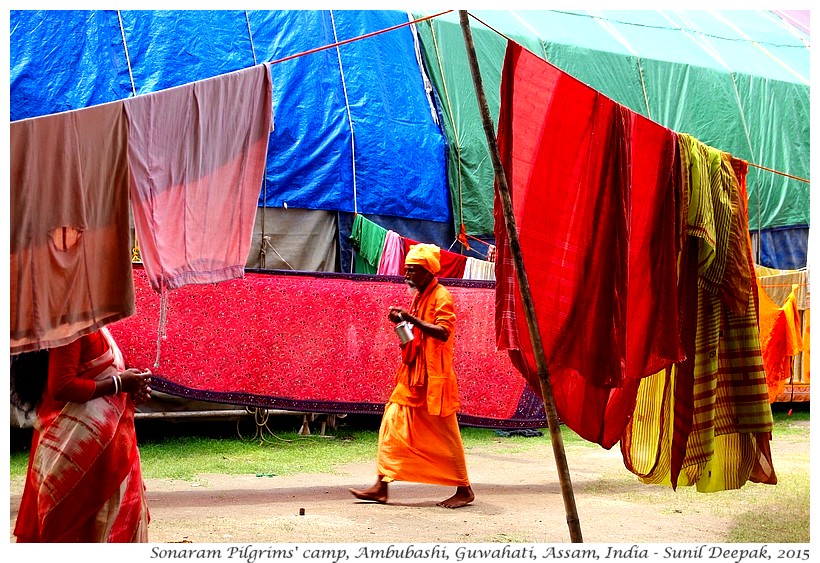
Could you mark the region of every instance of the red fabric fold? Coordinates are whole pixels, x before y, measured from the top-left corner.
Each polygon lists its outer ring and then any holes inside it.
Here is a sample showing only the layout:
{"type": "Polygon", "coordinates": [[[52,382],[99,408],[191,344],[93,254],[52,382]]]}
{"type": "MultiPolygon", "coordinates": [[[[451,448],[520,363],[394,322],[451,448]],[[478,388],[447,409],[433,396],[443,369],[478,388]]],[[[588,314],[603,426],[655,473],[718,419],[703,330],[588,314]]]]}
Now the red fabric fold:
{"type": "MultiPolygon", "coordinates": [[[[498,143],[512,198],[517,230],[559,418],[580,436],[608,448],[616,443],[633,410],[639,379],[684,358],[678,334],[678,304],[676,291],[677,209],[679,186],[675,133],[628,110],[515,44],[509,43],[503,68],[498,143]]],[[[503,219],[496,196],[497,284],[497,335],[499,347],[510,348],[514,363],[527,363],[522,372],[537,394],[540,390],[522,302],[519,297],[503,219]]]]}
{"type": "MultiPolygon", "coordinates": [[[[463,278],[466,264],[466,256],[443,249],[440,250],[440,265],[441,269],[435,274],[439,278],[463,278]]],[[[406,255],[412,245],[418,244],[420,242],[404,237],[404,251],[406,255]]],[[[404,274],[403,264],[401,270],[401,275],[404,274]]]]}

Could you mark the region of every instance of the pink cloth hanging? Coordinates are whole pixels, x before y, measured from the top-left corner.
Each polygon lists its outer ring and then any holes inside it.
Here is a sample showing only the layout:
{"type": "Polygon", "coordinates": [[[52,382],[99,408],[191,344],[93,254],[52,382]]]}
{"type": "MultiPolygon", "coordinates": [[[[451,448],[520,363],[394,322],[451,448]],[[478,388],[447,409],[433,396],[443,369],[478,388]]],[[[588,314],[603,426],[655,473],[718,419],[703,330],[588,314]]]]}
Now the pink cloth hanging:
{"type": "Polygon", "coordinates": [[[403,275],[403,269],[405,254],[404,241],[402,237],[392,230],[388,230],[383,248],[382,253],[377,272],[378,275],[389,275],[398,276],[403,275]]]}
{"type": "Polygon", "coordinates": [[[81,336],[134,313],[134,294],[130,249],[126,145],[127,126],[121,101],[93,107],[10,123],[10,247],[10,321],[12,354],[67,344],[81,336]]]}
{"type": "Polygon", "coordinates": [[[268,66],[264,64],[190,84],[126,100],[125,109],[128,120],[128,159],[131,170],[131,193],[135,228],[142,258],[152,287],[159,291],[162,287],[176,288],[189,284],[213,283],[243,276],[251,241],[256,210],[263,178],[271,121],[271,84],[268,66]]]}

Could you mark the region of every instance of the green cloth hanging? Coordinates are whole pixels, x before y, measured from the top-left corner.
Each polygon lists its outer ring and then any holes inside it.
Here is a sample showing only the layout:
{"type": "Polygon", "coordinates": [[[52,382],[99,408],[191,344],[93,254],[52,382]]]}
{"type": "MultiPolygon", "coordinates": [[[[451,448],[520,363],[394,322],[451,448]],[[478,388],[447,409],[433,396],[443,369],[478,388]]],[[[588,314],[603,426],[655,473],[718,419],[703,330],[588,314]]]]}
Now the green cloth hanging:
{"type": "Polygon", "coordinates": [[[386,229],[367,219],[360,214],[356,214],[352,226],[350,238],[353,247],[356,252],[354,267],[354,273],[371,274],[376,274],[381,257],[387,233],[386,229]]]}

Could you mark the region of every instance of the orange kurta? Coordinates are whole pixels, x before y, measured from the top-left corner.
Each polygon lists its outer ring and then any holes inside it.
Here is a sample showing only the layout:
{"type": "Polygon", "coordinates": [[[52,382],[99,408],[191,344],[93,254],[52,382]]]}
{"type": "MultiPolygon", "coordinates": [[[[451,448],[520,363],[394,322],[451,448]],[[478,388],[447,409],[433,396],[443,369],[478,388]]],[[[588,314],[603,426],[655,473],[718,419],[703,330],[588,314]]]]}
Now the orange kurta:
{"type": "Polygon", "coordinates": [[[377,466],[378,473],[387,481],[400,480],[454,486],[469,486],[466,463],[456,415],[459,405],[457,381],[453,366],[454,333],[456,316],[453,299],[449,291],[434,280],[423,293],[415,296],[411,305],[411,313],[424,321],[445,327],[451,335],[446,342],[423,334],[414,328],[415,337],[420,344],[416,358],[408,364],[403,363],[396,374],[397,384],[386,406],[380,430],[377,466]]]}

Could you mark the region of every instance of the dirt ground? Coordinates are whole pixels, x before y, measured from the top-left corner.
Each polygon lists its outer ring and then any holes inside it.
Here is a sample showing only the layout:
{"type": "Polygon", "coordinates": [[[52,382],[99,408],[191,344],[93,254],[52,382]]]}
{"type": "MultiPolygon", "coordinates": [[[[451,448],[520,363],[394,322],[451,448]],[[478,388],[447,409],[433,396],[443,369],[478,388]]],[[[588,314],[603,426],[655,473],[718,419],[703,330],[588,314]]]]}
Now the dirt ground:
{"type": "MultiPolygon", "coordinates": [[[[151,517],[149,540],[158,543],[368,543],[372,542],[425,543],[511,542],[562,543],[571,541],[550,442],[545,438],[509,439],[467,450],[467,463],[476,498],[471,506],[454,510],[437,507],[436,502],[450,495],[454,489],[407,483],[392,483],[387,506],[356,501],[347,488],[369,485],[374,479],[374,463],[341,465],[334,474],[281,476],[227,475],[200,475],[197,482],[149,479],[145,482],[151,517]],[[536,447],[521,446],[521,440],[538,440],[536,447]]],[[[697,493],[690,486],[674,492],[668,487],[643,485],[625,469],[617,447],[609,451],[585,444],[570,444],[566,450],[584,543],[678,543],[726,541],[735,515],[743,511],[740,491],[724,492],[721,502],[714,502],[715,496],[697,493]]],[[[788,467],[790,457],[806,454],[809,441],[785,440],[772,442],[775,467],[788,467]]],[[[10,483],[10,523],[14,525],[23,482],[18,477],[10,483]]],[[[757,488],[768,486],[749,483],[741,491],[757,488]]]]}

